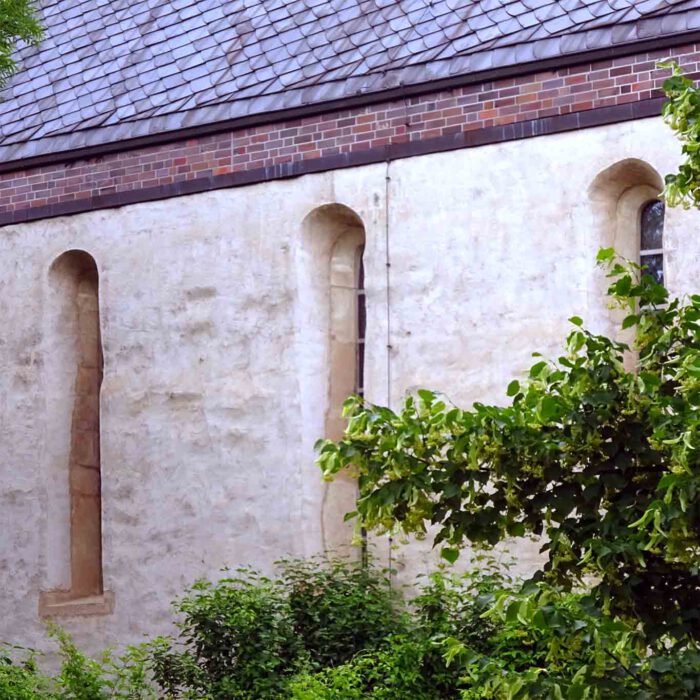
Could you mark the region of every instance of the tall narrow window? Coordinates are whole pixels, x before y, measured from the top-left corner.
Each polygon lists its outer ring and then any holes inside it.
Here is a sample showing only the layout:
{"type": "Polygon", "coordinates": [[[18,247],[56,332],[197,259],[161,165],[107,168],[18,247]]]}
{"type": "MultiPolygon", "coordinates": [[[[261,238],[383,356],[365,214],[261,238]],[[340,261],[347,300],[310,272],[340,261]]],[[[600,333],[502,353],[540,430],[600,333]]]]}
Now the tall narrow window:
{"type": "MultiPolygon", "coordinates": [[[[102,548],[102,502],[100,431],[100,394],[103,376],[103,358],[100,327],[98,270],[93,258],[83,251],[70,251],[60,256],[51,268],[55,338],[52,360],[60,391],[51,405],[56,415],[52,417],[53,424],[70,433],[59,442],[63,447],[55,454],[56,484],[67,484],[67,509],[60,511],[67,520],[67,552],[69,562],[58,588],[44,594],[40,607],[45,615],[98,614],[111,611],[111,604],[103,595],[102,548]]],[[[62,530],[64,524],[55,523],[62,530]]],[[[62,555],[52,552],[53,557],[62,555]]]]}
{"type": "Polygon", "coordinates": [[[663,202],[656,200],[647,203],[642,210],[641,219],[640,244],[640,264],[646,267],[645,273],[650,275],[660,284],[664,285],[664,266],[663,241],[665,206],[663,202]]]}
{"type": "Polygon", "coordinates": [[[366,298],[364,284],[364,265],[363,261],[364,249],[364,245],[358,248],[356,268],[357,270],[357,300],[356,305],[357,327],[356,360],[355,383],[355,393],[363,398],[365,393],[364,380],[365,348],[366,320],[366,298]]]}
{"type": "MultiPolygon", "coordinates": [[[[364,245],[360,245],[357,250],[356,269],[357,273],[356,288],[356,356],[355,379],[355,393],[362,398],[365,394],[364,379],[366,320],[366,297],[364,285],[364,245]]],[[[360,533],[361,537],[361,559],[364,567],[369,564],[368,553],[367,531],[363,526],[360,533]]]]}
{"type": "MultiPolygon", "coordinates": [[[[341,439],[347,423],[342,414],[343,402],[353,394],[365,395],[365,348],[366,312],[363,255],[365,243],[365,228],[359,216],[349,208],[340,204],[328,204],[311,211],[304,221],[303,246],[305,253],[300,259],[309,266],[303,270],[307,292],[301,297],[305,312],[303,326],[309,366],[314,368],[303,388],[308,393],[306,404],[316,408],[306,416],[306,425],[317,425],[315,437],[321,434],[330,439],[341,439]]],[[[355,533],[355,523],[343,520],[346,513],[356,510],[357,481],[352,470],[344,470],[333,482],[324,485],[321,515],[321,536],[326,550],[341,552],[352,544],[355,533]]]]}

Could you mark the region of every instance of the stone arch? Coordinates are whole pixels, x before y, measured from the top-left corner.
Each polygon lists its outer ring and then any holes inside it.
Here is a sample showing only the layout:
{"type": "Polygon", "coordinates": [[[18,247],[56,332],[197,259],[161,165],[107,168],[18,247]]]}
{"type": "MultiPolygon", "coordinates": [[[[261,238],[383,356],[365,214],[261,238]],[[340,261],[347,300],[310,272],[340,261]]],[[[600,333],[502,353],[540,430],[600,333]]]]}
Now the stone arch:
{"type": "MultiPolygon", "coordinates": [[[[322,427],[324,438],[340,439],[346,426],[341,413],[344,399],[364,388],[364,349],[362,328],[364,324],[364,277],[363,258],[365,242],[365,226],[359,215],[344,204],[333,203],[319,206],[307,215],[302,224],[302,249],[305,253],[306,284],[310,286],[310,297],[305,305],[307,311],[305,320],[312,351],[316,353],[316,361],[322,358],[320,394],[324,397],[322,427]]],[[[354,510],[357,496],[357,484],[351,474],[345,473],[338,476],[334,482],[324,485],[321,513],[321,529],[324,549],[339,551],[351,544],[355,525],[343,521],[345,513],[354,510]]]]}
{"type": "Polygon", "coordinates": [[[99,301],[99,272],[94,258],[84,250],[68,250],[55,259],[49,270],[49,314],[47,331],[50,341],[48,363],[51,367],[51,379],[48,386],[50,461],[49,527],[56,528],[55,552],[49,544],[51,590],[42,597],[42,613],[48,615],[75,614],[75,602],[101,596],[103,592],[100,421],[100,394],[103,376],[103,361],[99,301]]]}

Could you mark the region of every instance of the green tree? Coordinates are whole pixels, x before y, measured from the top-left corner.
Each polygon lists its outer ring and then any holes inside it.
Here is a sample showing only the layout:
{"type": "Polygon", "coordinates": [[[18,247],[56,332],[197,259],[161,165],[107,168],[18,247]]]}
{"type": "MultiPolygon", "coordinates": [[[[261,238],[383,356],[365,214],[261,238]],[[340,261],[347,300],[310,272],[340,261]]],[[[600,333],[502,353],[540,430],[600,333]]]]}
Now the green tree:
{"type": "Polygon", "coordinates": [[[0,0],[0,88],[14,72],[16,68],[13,53],[18,43],[23,42],[30,44],[38,43],[42,35],[42,31],[37,16],[34,0],[0,0]]]}
{"type": "Polygon", "coordinates": [[[475,404],[470,411],[452,407],[430,390],[408,398],[399,413],[351,398],[344,407],[350,422],[344,440],[322,445],[320,461],[328,476],[351,464],[359,471],[360,493],[358,508],[364,527],[392,529],[397,523],[405,532],[425,534],[428,523],[439,528],[434,542],[442,544],[444,557],[454,561],[465,542],[489,546],[512,536],[543,535],[548,559],[542,575],[549,582],[572,587],[591,575],[599,581],[594,588],[601,607],[641,619],[652,633],[688,633],[700,638],[700,577],[696,571],[700,548],[700,412],[700,295],[684,303],[668,300],[666,290],[633,264],[616,261],[612,249],[598,255],[614,279],[609,294],[629,311],[622,327],[636,329],[637,368],[629,372],[624,365],[625,345],[587,330],[577,317],[563,353],[555,362],[539,358],[526,379],[509,384],[510,407],[475,404]]]}
{"type": "Polygon", "coordinates": [[[693,82],[684,75],[677,64],[672,62],[660,65],[671,68],[672,76],[663,86],[668,99],[663,110],[664,119],[676,134],[682,144],[683,160],[677,173],[666,175],[665,199],[670,206],[680,205],[687,209],[692,207],[700,208],[700,92],[693,82]]]}
{"type": "MultiPolygon", "coordinates": [[[[507,669],[490,659],[471,657],[470,672],[479,683],[478,663],[485,670],[492,686],[478,685],[477,697],[612,697],[601,688],[618,677],[609,669],[612,663],[625,687],[636,685],[626,697],[697,697],[687,675],[698,677],[700,626],[700,295],[675,300],[634,262],[618,259],[611,248],[597,256],[611,279],[609,294],[614,304],[627,310],[622,326],[635,334],[631,346],[587,330],[577,316],[560,358],[538,358],[524,380],[513,380],[507,388],[510,406],[475,404],[469,410],[451,406],[436,392],[421,390],[396,412],[352,397],[344,404],[349,426],[341,442],[319,442],[319,462],[327,479],[352,464],[359,476],[358,514],[363,527],[425,535],[429,525],[437,532],[434,540],[447,560],[454,562],[465,544],[489,547],[513,536],[541,536],[547,561],[520,597],[509,595],[493,610],[523,639],[545,629],[546,646],[540,666],[507,669]],[[564,675],[545,688],[543,679],[556,670],[564,675]],[[588,591],[573,607],[569,591],[588,591]],[[637,366],[628,370],[625,358],[635,357],[637,366]]],[[[675,66],[665,89],[669,100],[663,115],[683,143],[684,160],[678,173],[667,177],[667,202],[700,208],[700,92],[675,66]]],[[[451,653],[461,655],[459,639],[454,641],[451,653]]]]}

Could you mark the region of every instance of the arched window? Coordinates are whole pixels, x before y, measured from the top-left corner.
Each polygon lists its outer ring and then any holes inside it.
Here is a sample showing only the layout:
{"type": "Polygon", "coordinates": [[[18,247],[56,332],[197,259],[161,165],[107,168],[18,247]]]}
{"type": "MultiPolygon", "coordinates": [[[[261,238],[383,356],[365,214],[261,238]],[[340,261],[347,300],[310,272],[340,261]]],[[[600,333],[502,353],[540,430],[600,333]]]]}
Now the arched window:
{"type": "Polygon", "coordinates": [[[55,437],[50,452],[53,495],[49,498],[50,541],[55,542],[49,553],[54,589],[42,595],[39,612],[47,616],[86,614],[103,614],[111,611],[111,598],[103,596],[102,543],[102,485],[100,431],[100,395],[103,377],[103,363],[99,303],[99,276],[95,261],[86,251],[74,250],[63,254],[53,264],[50,271],[51,298],[49,302],[52,342],[50,363],[52,376],[49,399],[51,432],[55,437]]]}
{"type": "MultiPolygon", "coordinates": [[[[663,218],[664,208],[659,196],[663,189],[663,178],[650,164],[638,159],[626,159],[611,165],[596,176],[589,190],[592,217],[593,249],[612,247],[622,257],[648,266],[651,273],[662,282],[664,277],[663,250],[663,218]]],[[[598,270],[591,281],[592,302],[588,317],[600,312],[602,319],[610,323],[610,332],[623,342],[631,343],[633,331],[629,329],[622,331],[620,327],[626,314],[625,310],[609,305],[606,294],[610,281],[602,271],[598,270]]],[[[635,361],[630,353],[629,362],[631,368],[635,361]]]]}
{"type": "MultiPolygon", "coordinates": [[[[317,425],[314,440],[321,434],[330,439],[342,438],[346,423],[342,415],[343,402],[352,394],[364,395],[366,389],[365,376],[365,346],[366,320],[364,251],[365,247],[365,230],[360,216],[342,204],[329,204],[315,209],[304,219],[300,275],[306,280],[300,301],[304,308],[303,333],[309,380],[303,388],[308,397],[303,403],[316,409],[304,419],[307,426],[317,425]]],[[[338,552],[352,543],[355,524],[344,522],[344,515],[356,508],[357,482],[348,471],[324,486],[321,519],[321,534],[324,548],[338,552]]]]}
{"type": "Polygon", "coordinates": [[[664,265],[663,242],[665,207],[663,201],[656,200],[646,203],[641,213],[640,238],[640,264],[646,268],[645,273],[651,275],[657,283],[664,285],[664,265]]]}

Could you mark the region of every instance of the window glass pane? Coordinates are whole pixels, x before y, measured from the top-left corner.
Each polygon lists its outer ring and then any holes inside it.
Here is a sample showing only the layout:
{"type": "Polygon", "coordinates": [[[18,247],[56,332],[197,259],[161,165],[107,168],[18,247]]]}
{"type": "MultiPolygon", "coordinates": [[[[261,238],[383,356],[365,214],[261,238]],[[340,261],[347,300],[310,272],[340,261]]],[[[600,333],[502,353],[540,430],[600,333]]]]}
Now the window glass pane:
{"type": "Polygon", "coordinates": [[[364,394],[364,378],[365,356],[365,344],[363,342],[358,344],[356,373],[357,371],[357,380],[356,393],[362,397],[364,394]]]}
{"type": "Polygon", "coordinates": [[[364,292],[358,295],[358,340],[360,341],[365,339],[366,329],[366,305],[364,292]]]}
{"type": "Polygon", "coordinates": [[[653,255],[641,255],[641,265],[646,267],[647,269],[643,271],[643,274],[650,274],[658,283],[663,285],[664,281],[663,270],[663,254],[655,254],[653,255]]]}
{"type": "Polygon", "coordinates": [[[364,290],[364,265],[363,260],[364,246],[358,250],[357,293],[357,334],[356,357],[356,385],[355,390],[358,395],[364,396],[364,375],[365,353],[366,313],[366,298],[364,290]]]}
{"type": "Polygon", "coordinates": [[[663,202],[659,201],[654,201],[646,205],[642,213],[640,250],[644,251],[647,250],[662,249],[663,245],[663,239],[664,217],[665,207],[663,202]]]}

